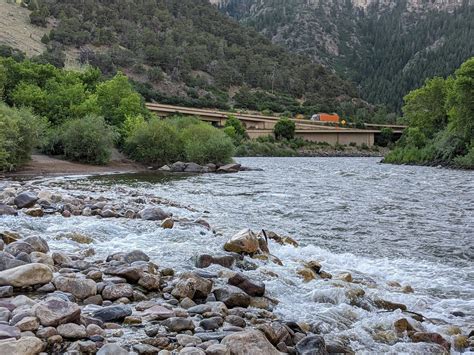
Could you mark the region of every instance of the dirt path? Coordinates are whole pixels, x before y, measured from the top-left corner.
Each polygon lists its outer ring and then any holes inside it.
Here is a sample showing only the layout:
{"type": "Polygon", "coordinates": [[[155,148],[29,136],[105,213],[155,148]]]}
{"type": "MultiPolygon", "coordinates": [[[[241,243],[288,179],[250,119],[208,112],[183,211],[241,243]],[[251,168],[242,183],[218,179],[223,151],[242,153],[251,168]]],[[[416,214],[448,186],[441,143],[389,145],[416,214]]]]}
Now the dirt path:
{"type": "Polygon", "coordinates": [[[13,173],[4,174],[6,177],[13,176],[32,176],[77,175],[88,175],[114,173],[120,173],[137,172],[146,170],[146,167],[142,165],[129,160],[125,158],[118,152],[114,152],[112,160],[108,165],[102,166],[98,166],[76,163],[63,160],[40,154],[33,154],[30,162],[13,173]]]}

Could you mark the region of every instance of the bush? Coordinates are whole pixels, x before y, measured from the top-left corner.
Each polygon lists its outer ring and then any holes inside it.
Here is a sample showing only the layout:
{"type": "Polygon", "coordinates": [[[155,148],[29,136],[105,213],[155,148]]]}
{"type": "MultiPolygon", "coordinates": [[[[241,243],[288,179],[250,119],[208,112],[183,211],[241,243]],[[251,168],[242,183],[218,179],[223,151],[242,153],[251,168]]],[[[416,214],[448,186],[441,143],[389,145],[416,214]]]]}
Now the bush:
{"type": "Polygon", "coordinates": [[[107,164],[110,159],[112,149],[117,135],[113,128],[107,125],[103,117],[94,115],[89,115],[84,118],[68,121],[64,123],[61,129],[60,139],[64,152],[65,158],[75,161],[100,165],[107,164]]]}
{"type": "Polygon", "coordinates": [[[289,157],[298,155],[295,150],[280,143],[262,142],[258,140],[249,140],[238,146],[236,152],[236,156],[243,157],[289,157]]]}
{"type": "Polygon", "coordinates": [[[149,164],[155,164],[162,165],[183,159],[183,154],[182,143],[176,127],[170,120],[161,120],[156,117],[147,122],[144,122],[134,129],[125,141],[125,150],[129,156],[135,160],[149,164]]]}
{"type": "Polygon", "coordinates": [[[0,102],[0,171],[10,171],[29,160],[33,148],[40,142],[47,125],[45,121],[33,115],[29,110],[23,109],[17,109],[11,108],[0,102]]]}
{"type": "Polygon", "coordinates": [[[226,121],[224,131],[233,141],[237,146],[239,144],[247,137],[246,134],[245,128],[241,121],[234,116],[230,115],[226,121]]]}
{"type": "Polygon", "coordinates": [[[470,149],[466,155],[457,157],[454,160],[455,165],[458,167],[466,169],[474,169],[474,140],[471,144],[471,145],[470,149]]]}
{"type": "Polygon", "coordinates": [[[274,131],[275,137],[278,139],[287,139],[289,140],[294,138],[295,130],[296,127],[295,122],[287,118],[282,118],[278,120],[279,121],[275,124],[274,131]]]}
{"type": "Polygon", "coordinates": [[[234,152],[234,146],[231,139],[222,131],[205,123],[199,123],[201,124],[191,125],[183,130],[181,136],[184,146],[184,151],[186,159],[199,164],[212,163],[218,164],[230,162],[234,152]]]}
{"type": "Polygon", "coordinates": [[[382,147],[386,147],[391,143],[393,142],[393,130],[390,128],[389,128],[386,127],[381,129],[380,133],[376,138],[376,143],[377,145],[382,147]]]}

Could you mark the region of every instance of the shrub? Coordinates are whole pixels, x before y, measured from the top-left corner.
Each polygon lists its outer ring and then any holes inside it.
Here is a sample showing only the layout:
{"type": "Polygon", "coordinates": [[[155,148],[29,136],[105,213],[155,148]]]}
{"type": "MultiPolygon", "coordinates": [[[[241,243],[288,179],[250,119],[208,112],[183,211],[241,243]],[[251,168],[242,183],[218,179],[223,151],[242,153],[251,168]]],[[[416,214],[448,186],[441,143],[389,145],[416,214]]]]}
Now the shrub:
{"type": "Polygon", "coordinates": [[[454,159],[454,162],[457,167],[468,169],[474,169],[474,141],[473,141],[469,150],[467,154],[463,156],[459,156],[454,159]]]}
{"type": "Polygon", "coordinates": [[[294,138],[295,130],[296,126],[294,122],[287,118],[282,118],[278,120],[279,121],[275,124],[274,131],[275,137],[278,139],[287,139],[289,140],[294,138]]]}
{"type": "Polygon", "coordinates": [[[150,164],[159,164],[161,165],[174,162],[183,159],[183,154],[182,143],[176,127],[171,121],[154,118],[149,121],[142,123],[132,131],[125,141],[125,150],[130,157],[138,161],[150,164]]]}
{"type": "Polygon", "coordinates": [[[280,143],[263,142],[256,140],[249,140],[238,146],[236,152],[236,156],[243,157],[289,157],[298,155],[295,150],[280,143]]]}
{"type": "Polygon", "coordinates": [[[356,147],[357,145],[357,143],[355,142],[350,142],[349,145],[351,147],[356,147]]]}
{"type": "Polygon", "coordinates": [[[72,120],[64,123],[61,129],[60,141],[63,147],[66,159],[87,163],[102,165],[108,163],[110,159],[112,149],[117,135],[113,128],[107,125],[103,117],[94,115],[89,115],[84,118],[72,120]]]}
{"type": "Polygon", "coordinates": [[[389,128],[386,127],[381,129],[380,133],[376,138],[376,144],[382,147],[387,147],[392,141],[393,143],[393,130],[390,128],[389,128]]]}
{"type": "Polygon", "coordinates": [[[32,150],[40,141],[47,126],[46,121],[35,116],[28,109],[17,109],[11,108],[0,102],[0,171],[10,171],[29,160],[32,150]]]}
{"type": "Polygon", "coordinates": [[[205,123],[202,123],[194,125],[190,125],[182,131],[181,136],[184,146],[184,151],[186,159],[199,164],[212,163],[225,163],[230,162],[234,152],[234,146],[231,139],[222,131],[205,123]]]}

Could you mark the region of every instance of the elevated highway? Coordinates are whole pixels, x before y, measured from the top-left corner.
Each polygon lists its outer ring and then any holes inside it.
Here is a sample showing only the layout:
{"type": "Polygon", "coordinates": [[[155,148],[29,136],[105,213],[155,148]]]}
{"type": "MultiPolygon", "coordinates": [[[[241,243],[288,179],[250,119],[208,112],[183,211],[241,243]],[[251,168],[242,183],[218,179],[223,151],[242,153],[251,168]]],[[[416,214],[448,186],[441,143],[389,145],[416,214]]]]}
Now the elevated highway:
{"type": "MultiPolygon", "coordinates": [[[[274,126],[278,121],[280,117],[262,115],[247,113],[240,113],[228,112],[210,109],[202,109],[176,106],[152,103],[146,103],[147,108],[161,117],[176,115],[186,115],[199,117],[201,120],[209,122],[218,127],[223,127],[226,121],[231,114],[243,123],[250,138],[256,138],[262,136],[272,135],[274,126]]],[[[404,126],[376,125],[366,125],[366,129],[362,129],[347,127],[332,126],[319,122],[313,122],[308,120],[294,119],[290,119],[296,123],[295,135],[305,140],[319,142],[326,142],[330,144],[346,144],[355,143],[359,145],[364,143],[371,147],[374,143],[376,134],[380,133],[380,128],[389,127],[393,129],[394,133],[399,134],[403,133],[404,126]]]]}

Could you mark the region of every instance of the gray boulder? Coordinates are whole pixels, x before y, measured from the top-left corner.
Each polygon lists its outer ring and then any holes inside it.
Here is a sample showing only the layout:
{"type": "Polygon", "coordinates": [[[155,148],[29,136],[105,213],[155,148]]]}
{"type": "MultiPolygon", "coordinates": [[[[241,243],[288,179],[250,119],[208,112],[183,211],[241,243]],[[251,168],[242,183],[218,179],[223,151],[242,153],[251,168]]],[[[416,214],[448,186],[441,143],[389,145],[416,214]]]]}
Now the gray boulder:
{"type": "Polygon", "coordinates": [[[53,279],[53,283],[57,290],[70,293],[77,298],[82,300],[90,296],[96,295],[97,291],[97,285],[93,280],[89,279],[83,279],[72,277],[57,276],[53,279]]]}
{"type": "Polygon", "coordinates": [[[35,204],[38,200],[39,199],[35,193],[31,192],[25,192],[21,193],[15,197],[14,202],[17,207],[21,209],[24,208],[28,208],[34,206],[35,204]]]}
{"type": "Polygon", "coordinates": [[[217,300],[223,302],[226,306],[230,308],[237,307],[242,307],[246,308],[250,305],[251,299],[249,295],[239,288],[231,285],[228,285],[214,290],[214,294],[217,300]]]}
{"type": "Polygon", "coordinates": [[[59,298],[51,297],[43,301],[38,304],[35,309],[35,313],[36,317],[40,320],[41,325],[45,326],[57,326],[61,324],[66,324],[78,320],[81,314],[81,310],[77,304],[72,302],[67,301],[59,298]]]}
{"type": "Polygon", "coordinates": [[[24,239],[22,240],[25,242],[30,244],[36,252],[48,253],[50,249],[49,248],[48,244],[44,238],[37,236],[31,236],[24,239]]]}
{"type": "Polygon", "coordinates": [[[328,354],[325,342],[323,337],[318,335],[311,335],[304,338],[296,344],[296,349],[298,354],[305,355],[324,355],[328,354]]]}
{"type": "Polygon", "coordinates": [[[22,241],[17,241],[7,245],[5,248],[5,252],[6,252],[16,257],[19,253],[23,252],[27,254],[29,254],[34,251],[35,251],[32,245],[26,242],[22,241]]]}
{"type": "Polygon", "coordinates": [[[139,214],[140,218],[144,220],[150,220],[152,221],[163,220],[172,216],[172,214],[164,211],[164,210],[159,207],[147,207],[140,211],[139,214]]]}
{"type": "Polygon", "coordinates": [[[132,314],[132,310],[130,306],[124,305],[115,305],[113,306],[109,306],[101,308],[93,312],[92,316],[104,322],[109,322],[113,321],[120,320],[132,314]]]}
{"type": "Polygon", "coordinates": [[[0,204],[0,216],[5,215],[7,215],[14,216],[18,214],[17,210],[16,210],[12,207],[4,204],[0,204]]]}

